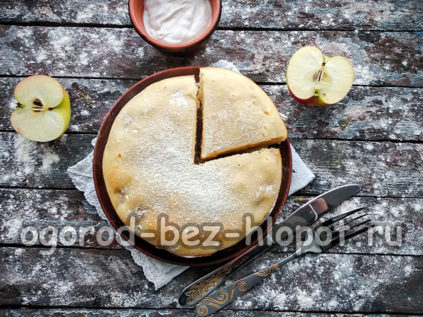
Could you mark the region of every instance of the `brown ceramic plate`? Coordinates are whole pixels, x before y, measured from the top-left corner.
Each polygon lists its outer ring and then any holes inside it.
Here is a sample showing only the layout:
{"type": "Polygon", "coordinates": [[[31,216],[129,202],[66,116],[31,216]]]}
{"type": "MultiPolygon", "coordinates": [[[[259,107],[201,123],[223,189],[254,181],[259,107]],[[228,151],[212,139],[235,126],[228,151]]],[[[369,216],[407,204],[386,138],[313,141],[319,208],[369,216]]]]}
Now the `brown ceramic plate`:
{"type": "MultiPolygon", "coordinates": [[[[198,81],[200,67],[190,67],[173,68],[156,73],[140,81],[128,89],[116,102],[106,117],[100,129],[94,152],[93,167],[94,181],[97,194],[100,203],[108,219],[115,230],[124,226],[114,208],[108,195],[103,176],[102,161],[104,151],[113,122],[120,111],[127,103],[130,100],[144,89],[151,84],[167,78],[188,75],[194,75],[198,81]]],[[[175,255],[163,249],[157,248],[143,239],[135,237],[135,248],[144,253],[159,260],[173,264],[193,266],[201,266],[215,264],[227,261],[247,251],[252,245],[247,246],[244,240],[231,247],[217,252],[209,256],[191,258],[187,258],[175,255]]],[[[272,222],[269,226],[266,221],[261,225],[263,232],[267,232],[276,220],[286,201],[291,183],[292,168],[290,144],[288,139],[279,145],[283,163],[282,172],[282,182],[278,198],[270,214],[272,222]]],[[[253,235],[251,240],[254,246],[257,242],[257,235],[253,235]]],[[[128,234],[124,231],[121,236],[126,240],[129,239],[128,234]]]]}

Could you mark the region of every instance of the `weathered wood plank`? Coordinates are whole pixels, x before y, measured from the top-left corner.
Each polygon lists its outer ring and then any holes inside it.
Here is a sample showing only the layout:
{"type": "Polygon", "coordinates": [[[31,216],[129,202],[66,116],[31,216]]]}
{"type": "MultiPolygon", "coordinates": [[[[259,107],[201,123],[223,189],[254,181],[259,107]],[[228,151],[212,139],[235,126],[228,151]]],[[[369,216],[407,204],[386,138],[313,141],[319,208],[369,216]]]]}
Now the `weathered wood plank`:
{"type": "MultiPolygon", "coordinates": [[[[296,262],[292,262],[258,288],[247,294],[240,300],[228,308],[247,309],[254,308],[276,310],[322,311],[355,312],[375,312],[380,313],[402,311],[410,313],[422,313],[422,301],[421,296],[423,289],[421,282],[423,278],[423,259],[419,257],[410,258],[405,257],[379,256],[321,255],[316,257],[308,256],[296,262]],[[406,261],[403,266],[399,262],[406,261]]],[[[247,269],[275,262],[274,254],[267,254],[259,263],[251,264],[247,269]]],[[[244,275],[240,271],[235,278],[240,278],[244,275]]]]}
{"type": "MultiPolygon", "coordinates": [[[[98,217],[93,207],[86,202],[82,194],[75,190],[50,190],[0,189],[0,208],[3,212],[0,221],[0,244],[22,245],[21,233],[23,228],[32,227],[39,231],[52,225],[60,234],[66,226],[72,226],[78,234],[73,246],[90,247],[121,248],[116,242],[112,244],[104,246],[96,240],[95,235],[101,227],[106,226],[107,222],[98,217]],[[84,243],[80,243],[81,232],[92,225],[95,229],[95,233],[87,234],[84,243]]],[[[394,235],[396,227],[401,227],[402,244],[398,245],[388,242],[375,233],[373,245],[369,246],[366,235],[330,252],[377,254],[423,255],[423,238],[420,234],[423,230],[423,199],[381,199],[369,197],[358,197],[344,203],[340,209],[344,211],[352,209],[356,206],[365,206],[372,219],[377,223],[385,224],[392,227],[390,236],[394,235]]],[[[282,219],[310,198],[295,196],[289,198],[280,218],[282,219]]],[[[285,249],[275,247],[271,252],[281,252],[285,249]]],[[[57,245],[60,247],[64,244],[58,239],[57,245]]],[[[41,246],[39,239],[34,245],[41,246]]]]}
{"type": "Polygon", "coordinates": [[[167,68],[186,65],[208,65],[222,59],[234,62],[242,73],[259,82],[284,82],[287,63],[295,50],[305,45],[316,45],[322,48],[327,55],[343,55],[352,59],[356,73],[356,84],[369,85],[423,86],[423,33],[400,33],[321,31],[300,32],[296,31],[284,32],[260,31],[218,31],[213,34],[206,48],[190,58],[180,57],[171,57],[160,53],[141,39],[135,31],[129,28],[45,27],[26,27],[1,25],[0,30],[2,45],[0,49],[1,55],[8,57],[8,61],[0,65],[0,75],[25,75],[37,73],[45,73],[56,76],[85,77],[120,77],[136,79],[167,68]],[[396,54],[385,54],[388,50],[396,54]]]}
{"type": "MultiPolygon", "coordinates": [[[[180,317],[195,316],[194,309],[157,309],[153,310],[149,309],[104,309],[60,308],[39,309],[33,308],[23,308],[19,309],[0,309],[0,316],[5,317],[27,317],[31,316],[40,317],[54,317],[59,316],[66,317],[89,316],[98,317],[109,316],[138,317],[180,317]]],[[[289,317],[305,316],[306,317],[312,316],[327,317],[332,317],[351,316],[355,317],[368,316],[379,316],[381,315],[365,314],[352,314],[344,313],[340,314],[332,313],[310,313],[266,311],[265,316],[274,317],[278,316],[289,317]]],[[[229,315],[235,317],[262,317],[265,312],[262,311],[223,310],[213,315],[215,317],[223,317],[229,315]]]]}
{"type": "Polygon", "coordinates": [[[12,132],[4,132],[0,134],[0,147],[2,150],[0,154],[0,186],[5,187],[11,186],[16,187],[65,188],[74,188],[72,183],[66,172],[67,168],[75,164],[81,160],[92,151],[91,140],[95,137],[92,135],[64,135],[56,141],[45,143],[38,143],[30,141],[12,132]]]}
{"type": "Polygon", "coordinates": [[[423,177],[421,162],[423,158],[423,144],[396,143],[386,142],[347,142],[324,140],[307,140],[293,139],[292,143],[301,157],[316,175],[314,182],[305,188],[304,192],[311,193],[320,193],[336,185],[348,183],[358,183],[363,185],[362,195],[388,196],[421,197],[423,193],[422,189],[423,177]]]}
{"type": "Polygon", "coordinates": [[[273,99],[281,112],[288,116],[287,124],[290,138],[321,138],[373,140],[414,141],[423,141],[423,121],[419,118],[423,118],[423,95],[420,89],[377,87],[353,87],[347,97],[338,104],[328,107],[310,107],[297,102],[292,98],[286,86],[263,86],[263,88],[273,99]]]}
{"type": "MultiPolygon", "coordinates": [[[[43,255],[43,249],[1,248],[0,253],[3,260],[0,264],[0,294],[4,305],[78,306],[89,307],[172,308],[176,307],[176,296],[190,281],[198,276],[201,270],[190,270],[180,276],[159,291],[154,291],[152,285],[146,281],[140,268],[135,265],[124,250],[98,250],[58,249],[53,255],[43,255]]],[[[309,256],[289,264],[262,285],[228,307],[236,310],[267,309],[278,311],[347,312],[386,312],[419,313],[423,312],[423,300],[421,296],[423,284],[423,258],[413,257],[337,255],[331,255],[309,256]]],[[[272,263],[281,257],[276,254],[269,254],[261,259],[261,264],[272,263]]]]}
{"type": "Polygon", "coordinates": [[[34,2],[22,0],[3,0],[1,5],[2,9],[1,22],[44,22],[67,23],[101,24],[116,25],[131,25],[128,8],[128,1],[124,0],[99,0],[95,1],[85,0],[52,0],[34,2]]]}
{"type": "MultiPolygon", "coordinates": [[[[404,2],[392,0],[377,4],[377,9],[374,2],[369,0],[358,2],[351,0],[333,1],[335,0],[292,1],[286,2],[278,0],[271,0],[259,2],[252,0],[224,0],[222,14],[219,26],[239,28],[247,27],[260,28],[295,29],[333,29],[352,30],[356,29],[377,30],[421,30],[423,26],[423,12],[421,4],[418,0],[404,2]]],[[[103,0],[94,2],[87,0],[68,0],[33,2],[22,0],[4,0],[2,4],[3,13],[0,19],[1,22],[41,22],[127,25],[131,24],[128,13],[127,0],[103,0]]]]}
{"type": "MultiPolygon", "coordinates": [[[[413,197],[423,197],[423,189],[420,185],[423,181],[423,173],[421,173],[421,162],[423,154],[423,144],[382,142],[344,141],[313,139],[308,140],[292,139],[293,144],[299,154],[314,172],[317,176],[316,180],[305,189],[304,193],[315,194],[320,193],[334,186],[346,183],[359,183],[364,186],[362,194],[368,196],[413,197]]],[[[94,135],[74,134],[64,135],[61,139],[45,144],[35,143],[27,140],[12,132],[1,132],[0,137],[0,146],[3,150],[0,154],[0,186],[5,187],[70,188],[74,188],[66,172],[67,167],[73,165],[84,157],[92,150],[91,141],[94,135]]]]}
{"type": "Polygon", "coordinates": [[[351,0],[322,0],[290,1],[270,0],[262,2],[251,0],[226,0],[223,9],[225,13],[222,16],[220,25],[232,27],[274,28],[283,29],[333,29],[352,30],[356,29],[399,30],[421,30],[423,26],[423,10],[420,2],[414,1],[402,2],[391,0],[380,3],[375,8],[375,2],[367,0],[359,2],[351,0]]]}
{"type": "MultiPolygon", "coordinates": [[[[0,189],[0,210],[2,210],[2,216],[0,220],[0,244],[23,244],[22,233],[24,228],[32,227],[38,232],[49,227],[53,227],[57,230],[58,234],[69,226],[75,229],[76,237],[73,246],[92,247],[121,248],[115,240],[109,244],[103,245],[96,240],[96,235],[101,227],[108,226],[108,222],[99,217],[94,207],[87,203],[82,193],[76,190],[60,190],[8,189],[0,189]],[[93,232],[88,231],[93,226],[93,232]]],[[[55,239],[51,240],[51,234],[46,242],[56,241],[58,246],[62,246],[63,244],[57,235],[55,239]]],[[[33,245],[42,245],[39,239],[33,245]]],[[[69,246],[69,238],[65,241],[65,245],[69,246]]],[[[27,239],[31,239],[29,233],[27,239]]]]}
{"type": "MultiPolygon", "coordinates": [[[[288,116],[288,125],[290,137],[299,138],[335,138],[349,139],[419,141],[423,141],[423,106],[423,90],[419,88],[375,87],[368,87],[354,86],[347,98],[338,104],[330,107],[310,107],[299,104],[290,95],[286,87],[281,85],[261,85],[264,89],[273,99],[281,112],[288,116]]],[[[76,79],[61,78],[59,80],[69,92],[72,105],[72,119],[69,131],[96,133],[108,111],[114,103],[135,81],[131,80],[76,79]]],[[[10,115],[17,103],[13,97],[13,88],[21,78],[0,78],[0,83],[3,88],[0,92],[0,103],[9,107],[0,107],[0,129],[12,131],[10,123],[10,115]]]]}
{"type": "MultiPolygon", "coordinates": [[[[354,197],[344,203],[332,213],[325,216],[327,218],[335,214],[352,210],[361,206],[365,208],[361,214],[367,213],[369,218],[378,226],[383,229],[384,232],[364,234],[349,241],[343,246],[339,246],[332,249],[328,252],[339,253],[385,254],[406,255],[423,255],[423,238],[420,233],[423,231],[423,199],[390,198],[354,197]]],[[[280,217],[281,220],[310,199],[309,197],[294,196],[289,198],[287,203],[280,217]]],[[[271,252],[278,252],[285,251],[288,249],[275,246],[271,252]]]]}
{"type": "MultiPolygon", "coordinates": [[[[0,243],[18,245],[23,243],[21,237],[22,229],[26,227],[32,227],[39,231],[52,225],[60,233],[66,226],[72,226],[78,234],[74,246],[91,247],[120,248],[116,241],[112,244],[104,246],[96,240],[95,235],[101,227],[107,226],[107,222],[98,217],[93,207],[86,202],[81,193],[71,190],[45,190],[4,189],[0,191],[0,209],[4,211],[0,222],[0,243]],[[79,239],[84,229],[91,226],[95,227],[95,232],[87,234],[83,244],[79,239]]],[[[340,208],[345,211],[351,209],[355,206],[366,206],[369,214],[378,223],[387,224],[392,227],[391,235],[393,235],[396,227],[401,227],[402,237],[402,243],[398,245],[391,244],[375,233],[373,246],[367,245],[367,236],[333,250],[333,252],[379,254],[418,255],[423,255],[423,239],[419,234],[423,229],[423,199],[380,199],[369,197],[359,197],[351,200],[340,208]]],[[[281,219],[307,201],[309,198],[296,196],[290,197],[281,215],[281,219]]],[[[286,250],[282,248],[274,248],[272,252],[280,252],[286,250]]],[[[56,245],[63,246],[59,238],[56,245]]],[[[39,239],[34,245],[41,246],[39,239]]]]}

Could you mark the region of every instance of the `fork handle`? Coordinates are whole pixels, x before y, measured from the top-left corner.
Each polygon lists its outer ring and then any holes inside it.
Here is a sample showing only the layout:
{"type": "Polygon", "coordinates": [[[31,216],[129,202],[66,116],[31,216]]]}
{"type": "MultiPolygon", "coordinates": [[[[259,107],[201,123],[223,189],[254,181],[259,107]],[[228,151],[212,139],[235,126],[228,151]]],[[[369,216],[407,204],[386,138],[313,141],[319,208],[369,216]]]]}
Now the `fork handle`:
{"type": "Polygon", "coordinates": [[[298,251],[278,262],[273,264],[266,268],[256,272],[232,283],[212,293],[199,302],[195,310],[196,316],[208,316],[218,311],[232,302],[237,298],[241,296],[260,283],[283,265],[304,254],[298,251]]]}

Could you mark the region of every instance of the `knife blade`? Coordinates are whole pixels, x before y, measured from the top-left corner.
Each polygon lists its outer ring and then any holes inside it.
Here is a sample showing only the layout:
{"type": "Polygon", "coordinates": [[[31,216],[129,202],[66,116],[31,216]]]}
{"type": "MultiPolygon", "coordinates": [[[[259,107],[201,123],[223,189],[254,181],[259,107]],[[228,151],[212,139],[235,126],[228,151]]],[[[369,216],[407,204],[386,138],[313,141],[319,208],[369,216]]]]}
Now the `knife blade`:
{"type": "MultiPolygon", "coordinates": [[[[231,276],[244,266],[251,262],[261,254],[267,250],[273,245],[274,238],[270,237],[278,230],[271,230],[267,236],[262,239],[267,239],[261,246],[259,242],[240,255],[199,279],[187,286],[182,292],[178,301],[181,306],[190,306],[194,305],[217,288],[231,276]]],[[[361,186],[356,184],[344,185],[328,191],[314,198],[300,207],[280,223],[276,227],[285,227],[291,229],[294,233],[298,225],[301,227],[313,225],[323,214],[335,208],[361,190],[361,186]]],[[[277,238],[284,239],[283,235],[277,238]]]]}
{"type": "Polygon", "coordinates": [[[284,220],[282,223],[278,224],[279,227],[287,227],[295,232],[296,226],[309,226],[315,222],[321,215],[335,208],[361,190],[361,186],[356,184],[350,184],[348,185],[344,185],[328,191],[314,198],[300,207],[284,220]]]}

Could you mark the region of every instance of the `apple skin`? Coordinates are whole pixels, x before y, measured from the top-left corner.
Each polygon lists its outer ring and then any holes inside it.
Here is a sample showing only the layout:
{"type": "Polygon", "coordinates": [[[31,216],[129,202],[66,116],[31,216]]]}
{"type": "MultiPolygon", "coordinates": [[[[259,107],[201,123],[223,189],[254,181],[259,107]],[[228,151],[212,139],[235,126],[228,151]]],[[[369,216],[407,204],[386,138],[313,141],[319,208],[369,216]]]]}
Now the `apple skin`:
{"type": "Polygon", "coordinates": [[[64,97],[61,103],[56,107],[54,109],[57,113],[61,115],[64,120],[64,128],[60,134],[59,137],[65,133],[69,126],[71,118],[71,109],[70,98],[66,90],[63,88],[64,97]]]}
{"type": "Polygon", "coordinates": [[[317,96],[314,96],[310,98],[306,99],[301,99],[297,97],[293,94],[291,90],[288,85],[288,90],[292,97],[297,101],[301,103],[305,104],[309,106],[329,106],[332,104],[325,103],[322,99],[317,96]]]}
{"type": "MultiPolygon", "coordinates": [[[[12,125],[16,132],[28,139],[32,141],[41,142],[47,142],[52,141],[58,138],[63,135],[69,126],[71,118],[71,108],[69,95],[62,85],[59,83],[61,85],[63,92],[63,98],[59,105],[53,108],[55,112],[61,116],[63,120],[64,124],[64,128],[61,132],[57,134],[57,136],[53,138],[48,140],[35,138],[27,134],[25,135],[21,129],[13,122],[15,122],[14,117],[18,115],[18,111],[28,111],[21,109],[17,108],[11,115],[11,119],[12,125]]],[[[41,76],[39,75],[33,75],[36,76],[41,76]]]]}

